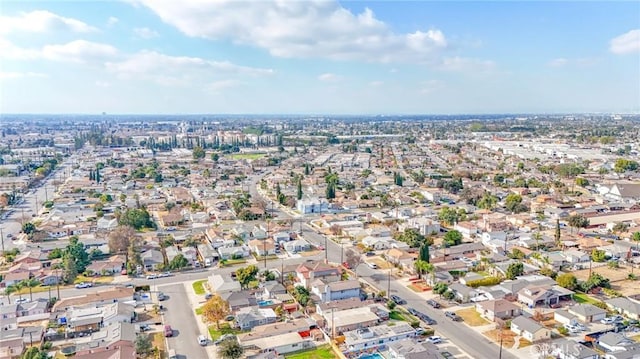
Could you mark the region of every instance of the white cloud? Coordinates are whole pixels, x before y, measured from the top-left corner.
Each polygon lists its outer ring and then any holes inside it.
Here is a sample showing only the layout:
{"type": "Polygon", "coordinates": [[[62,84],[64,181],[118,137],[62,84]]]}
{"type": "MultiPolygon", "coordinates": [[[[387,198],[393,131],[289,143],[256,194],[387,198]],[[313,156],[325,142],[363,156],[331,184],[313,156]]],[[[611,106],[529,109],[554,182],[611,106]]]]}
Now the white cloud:
{"type": "Polygon", "coordinates": [[[335,74],[331,73],[324,73],[318,76],[318,80],[322,81],[323,82],[336,82],[341,80],[341,77],[335,74]]]}
{"type": "Polygon", "coordinates": [[[618,36],[614,38],[610,41],[610,51],[615,54],[627,54],[636,52],[640,52],[640,29],[635,29],[623,34],[618,36]]]}
{"type": "Polygon", "coordinates": [[[107,19],[107,25],[110,27],[118,23],[119,21],[119,19],[117,17],[111,16],[107,19]]]}
{"type": "Polygon", "coordinates": [[[50,77],[47,74],[34,72],[0,72],[0,79],[7,79],[28,78],[46,78],[50,77]]]}
{"type": "Polygon", "coordinates": [[[569,61],[565,58],[558,58],[551,60],[548,64],[549,66],[554,67],[561,67],[566,65],[569,61]]]}
{"type": "Polygon", "coordinates": [[[60,30],[64,30],[82,33],[97,31],[97,29],[79,20],[61,16],[45,10],[38,10],[30,12],[23,12],[16,16],[0,16],[0,33],[8,33],[16,31],[43,33],[60,30]]]}
{"type": "Polygon", "coordinates": [[[435,92],[443,87],[443,82],[438,80],[427,80],[429,81],[425,81],[420,84],[420,93],[423,94],[430,94],[435,92]]]}
{"type": "Polygon", "coordinates": [[[136,36],[143,39],[150,39],[155,38],[159,36],[159,33],[146,27],[141,27],[143,28],[134,28],[133,31],[136,36]]]}
{"type": "Polygon", "coordinates": [[[385,83],[382,81],[371,81],[370,83],[369,81],[369,86],[374,87],[378,87],[383,85],[385,83]]]}
{"type": "Polygon", "coordinates": [[[60,61],[80,63],[99,62],[105,61],[118,55],[118,50],[114,47],[110,45],[92,42],[84,40],[77,40],[61,45],[47,45],[42,48],[42,56],[46,59],[60,61]]]}
{"type": "Polygon", "coordinates": [[[483,60],[473,58],[454,57],[450,58],[444,58],[439,65],[439,69],[447,71],[466,72],[486,73],[494,70],[496,66],[493,61],[483,60]]]}
{"type": "Polygon", "coordinates": [[[229,80],[225,80],[215,81],[206,85],[205,88],[206,91],[212,93],[217,94],[225,90],[231,88],[236,87],[241,84],[240,83],[239,81],[235,80],[227,79],[229,80]]]}
{"type": "Polygon", "coordinates": [[[111,86],[111,84],[109,82],[105,81],[96,81],[95,84],[98,87],[106,88],[111,86]]]}
{"type": "Polygon", "coordinates": [[[165,22],[177,28],[188,36],[212,39],[230,39],[235,42],[265,49],[273,56],[288,58],[311,58],[315,57],[339,60],[358,60],[387,63],[392,62],[433,63],[441,50],[447,47],[446,36],[438,29],[401,34],[394,33],[387,24],[377,19],[370,9],[365,9],[361,14],[354,14],[335,1],[287,1],[279,0],[251,2],[250,6],[244,1],[227,1],[203,2],[198,0],[164,1],[140,0],[140,2],[151,9],[165,22]]]}
{"type": "Polygon", "coordinates": [[[22,48],[13,44],[13,43],[7,40],[0,38],[0,59],[24,60],[28,60],[33,59],[40,57],[40,51],[33,49],[22,48]]]}
{"type": "Polygon", "coordinates": [[[107,62],[106,67],[108,71],[123,79],[137,78],[150,80],[162,85],[186,86],[194,83],[211,81],[212,77],[223,75],[237,75],[260,76],[270,75],[274,73],[273,69],[256,68],[237,65],[226,61],[210,61],[198,57],[172,56],[163,54],[153,51],[142,51],[128,57],[124,60],[115,62],[107,62]]]}

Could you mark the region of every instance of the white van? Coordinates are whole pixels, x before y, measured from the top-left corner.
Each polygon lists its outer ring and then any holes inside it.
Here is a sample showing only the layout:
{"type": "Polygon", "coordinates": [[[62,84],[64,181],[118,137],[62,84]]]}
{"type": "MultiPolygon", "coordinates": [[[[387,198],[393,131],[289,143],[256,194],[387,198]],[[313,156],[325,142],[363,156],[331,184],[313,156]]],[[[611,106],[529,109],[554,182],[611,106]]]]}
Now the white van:
{"type": "Polygon", "coordinates": [[[376,269],[378,268],[377,264],[369,262],[367,263],[370,268],[372,269],[376,269]]]}
{"type": "Polygon", "coordinates": [[[168,352],[168,359],[178,359],[178,357],[176,353],[175,349],[169,349],[168,352]]]}

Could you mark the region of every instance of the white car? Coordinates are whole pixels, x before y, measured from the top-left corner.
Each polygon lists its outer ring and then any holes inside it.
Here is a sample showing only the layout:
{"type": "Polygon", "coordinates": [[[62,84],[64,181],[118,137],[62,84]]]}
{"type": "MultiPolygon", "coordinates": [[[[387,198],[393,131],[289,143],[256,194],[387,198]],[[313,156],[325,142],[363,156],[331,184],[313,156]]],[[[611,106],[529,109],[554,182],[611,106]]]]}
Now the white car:
{"type": "Polygon", "coordinates": [[[603,324],[612,324],[616,322],[616,318],[614,317],[607,317],[599,321],[603,324]]]}
{"type": "Polygon", "coordinates": [[[76,290],[77,289],[80,289],[89,288],[93,286],[93,284],[91,283],[86,282],[82,282],[75,285],[76,290]]]}
{"type": "Polygon", "coordinates": [[[369,262],[366,264],[372,269],[376,269],[378,268],[377,264],[369,262]]]}
{"type": "Polygon", "coordinates": [[[429,342],[433,344],[438,344],[442,342],[442,337],[438,336],[431,336],[426,340],[429,342]]]}
{"type": "Polygon", "coordinates": [[[157,277],[157,275],[153,274],[151,275],[147,275],[146,278],[147,280],[156,279],[157,277]]]}
{"type": "Polygon", "coordinates": [[[29,299],[27,298],[20,298],[15,300],[15,304],[21,304],[29,302],[29,299]]]}

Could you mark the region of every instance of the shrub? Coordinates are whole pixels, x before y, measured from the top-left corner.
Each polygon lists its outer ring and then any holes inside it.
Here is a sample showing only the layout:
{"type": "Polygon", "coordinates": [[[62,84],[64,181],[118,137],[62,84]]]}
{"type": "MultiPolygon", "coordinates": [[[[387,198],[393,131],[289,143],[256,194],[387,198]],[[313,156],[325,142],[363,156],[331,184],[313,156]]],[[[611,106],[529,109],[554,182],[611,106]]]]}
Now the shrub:
{"type": "Polygon", "coordinates": [[[484,278],[467,282],[467,286],[474,288],[476,288],[480,286],[490,286],[499,284],[501,281],[501,279],[497,277],[486,277],[484,278]]]}

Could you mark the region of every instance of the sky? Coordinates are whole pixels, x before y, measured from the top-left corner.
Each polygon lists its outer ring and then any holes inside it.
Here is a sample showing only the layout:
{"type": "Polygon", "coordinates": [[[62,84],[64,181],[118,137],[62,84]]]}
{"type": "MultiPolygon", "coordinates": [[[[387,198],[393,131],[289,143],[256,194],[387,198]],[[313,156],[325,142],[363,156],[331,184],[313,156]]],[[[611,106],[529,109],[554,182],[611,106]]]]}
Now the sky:
{"type": "Polygon", "coordinates": [[[515,113],[640,112],[640,2],[550,1],[417,1],[247,0],[222,0],[35,1],[0,1],[0,113],[223,114],[457,114],[515,113]]]}

